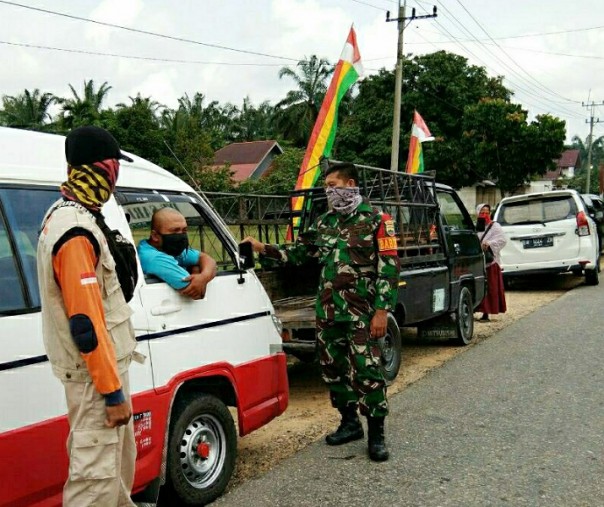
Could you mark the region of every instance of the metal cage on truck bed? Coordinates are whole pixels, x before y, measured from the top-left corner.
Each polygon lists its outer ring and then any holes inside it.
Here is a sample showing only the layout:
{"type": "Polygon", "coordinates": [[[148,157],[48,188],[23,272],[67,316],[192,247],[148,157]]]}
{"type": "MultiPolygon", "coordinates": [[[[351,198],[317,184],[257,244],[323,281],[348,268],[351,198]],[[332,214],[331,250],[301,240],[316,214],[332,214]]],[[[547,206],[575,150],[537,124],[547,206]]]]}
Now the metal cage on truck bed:
{"type": "MultiPolygon", "coordinates": [[[[359,172],[359,183],[361,194],[369,200],[372,205],[391,215],[394,221],[400,259],[402,264],[418,261],[418,256],[428,256],[435,259],[443,256],[444,243],[439,234],[439,217],[440,211],[436,196],[435,177],[433,173],[419,174],[410,174],[363,165],[355,165],[359,172]]],[[[304,197],[304,203],[300,211],[291,209],[293,198],[290,202],[290,214],[291,226],[295,233],[303,232],[315,221],[318,216],[327,210],[326,196],[322,187],[316,187],[308,189],[292,191],[291,197],[304,197]]]]}

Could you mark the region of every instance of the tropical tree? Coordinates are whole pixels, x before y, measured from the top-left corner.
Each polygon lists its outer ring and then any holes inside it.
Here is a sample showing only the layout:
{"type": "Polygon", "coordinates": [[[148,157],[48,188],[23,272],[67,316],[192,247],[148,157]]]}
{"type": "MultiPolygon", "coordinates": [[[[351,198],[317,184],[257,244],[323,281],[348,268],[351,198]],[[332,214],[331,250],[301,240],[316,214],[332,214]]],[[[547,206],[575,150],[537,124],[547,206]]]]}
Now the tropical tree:
{"type": "Polygon", "coordinates": [[[274,107],[267,101],[262,102],[257,108],[252,104],[249,97],[245,97],[237,117],[234,121],[232,132],[232,139],[235,141],[248,141],[272,139],[275,137],[275,129],[273,124],[275,113],[274,107]]]}
{"type": "Polygon", "coordinates": [[[247,180],[243,182],[237,187],[237,191],[245,193],[256,193],[278,195],[285,195],[294,189],[300,168],[304,155],[304,149],[298,148],[285,148],[283,153],[275,157],[269,171],[267,171],[267,175],[255,180],[247,180]]]}
{"type": "MultiPolygon", "coordinates": [[[[161,157],[159,165],[179,175],[193,185],[198,185],[199,171],[206,166],[211,165],[215,149],[212,144],[211,130],[203,125],[208,123],[204,120],[205,110],[204,102],[205,98],[203,94],[197,92],[192,99],[186,94],[178,100],[179,104],[177,109],[164,109],[161,113],[159,119],[160,126],[163,136],[162,143],[165,148],[161,157]]],[[[218,107],[217,103],[211,107],[218,107]]]]}
{"type": "Polygon", "coordinates": [[[85,125],[94,125],[103,126],[102,105],[112,87],[105,82],[97,89],[92,79],[84,82],[84,90],[81,97],[73,86],[69,84],[73,97],[66,99],[61,99],[62,109],[62,113],[61,126],[66,130],[70,130],[77,127],[85,125]]]}
{"type": "Polygon", "coordinates": [[[130,104],[119,103],[114,110],[108,110],[104,115],[104,125],[119,141],[122,148],[159,164],[166,149],[163,143],[163,135],[159,119],[160,111],[164,106],[148,97],[142,97],[139,92],[136,97],[129,97],[130,104]]]}
{"type": "MultiPolygon", "coordinates": [[[[527,111],[523,110],[520,105],[509,103],[502,99],[483,99],[477,104],[466,108],[464,114],[464,135],[462,146],[465,155],[463,165],[467,171],[464,183],[474,182],[478,179],[490,179],[496,181],[502,192],[512,192],[527,183],[536,176],[543,174],[549,169],[553,169],[555,159],[559,157],[564,147],[564,139],[566,134],[564,121],[549,115],[537,116],[535,121],[527,124],[527,111]]],[[[458,173],[454,181],[447,182],[459,185],[462,174],[458,173]]]]}
{"type": "Polygon", "coordinates": [[[6,126],[34,130],[44,130],[48,129],[51,118],[49,111],[50,106],[59,100],[51,93],[42,93],[38,88],[32,91],[25,89],[23,93],[16,96],[4,96],[2,99],[2,110],[0,110],[0,123],[6,126]]]}
{"type": "Polygon", "coordinates": [[[216,101],[212,101],[206,104],[206,98],[203,93],[197,92],[192,98],[187,94],[178,99],[178,108],[177,110],[182,118],[187,118],[186,122],[202,130],[208,138],[213,149],[215,150],[221,147],[228,141],[231,134],[232,126],[238,112],[237,108],[229,104],[222,106],[216,101]]]}
{"type": "MultiPolygon", "coordinates": [[[[401,127],[399,169],[405,165],[414,109],[418,110],[425,120],[432,134],[440,141],[424,145],[426,168],[437,171],[437,177],[451,181],[466,170],[462,163],[464,156],[461,144],[463,132],[462,123],[465,106],[477,104],[482,98],[497,98],[508,100],[511,92],[502,85],[500,77],[490,78],[484,68],[470,65],[465,57],[443,51],[403,60],[404,70],[403,94],[401,98],[401,127]]],[[[359,83],[358,92],[351,105],[349,115],[344,118],[336,138],[335,154],[339,159],[353,160],[383,167],[390,167],[394,95],[394,72],[383,69],[378,74],[370,76],[359,83]]]]}
{"type": "MultiPolygon", "coordinates": [[[[589,136],[583,141],[579,136],[575,135],[571,140],[571,144],[570,149],[577,149],[579,150],[582,163],[582,167],[578,168],[574,177],[569,182],[569,187],[579,190],[581,192],[585,192],[586,188],[586,181],[589,158],[588,154],[590,145],[589,136]]],[[[591,151],[591,162],[590,185],[589,193],[600,193],[598,173],[600,164],[604,164],[604,136],[600,136],[592,140],[591,151]]]]}
{"type": "Polygon", "coordinates": [[[284,66],[279,72],[279,78],[287,77],[293,79],[298,88],[288,92],[285,98],[276,104],[276,113],[277,124],[285,139],[291,141],[295,146],[302,147],[306,145],[317,117],[327,88],[327,81],[333,72],[335,68],[326,60],[313,55],[309,58],[301,60],[296,64],[297,70],[284,66]]]}

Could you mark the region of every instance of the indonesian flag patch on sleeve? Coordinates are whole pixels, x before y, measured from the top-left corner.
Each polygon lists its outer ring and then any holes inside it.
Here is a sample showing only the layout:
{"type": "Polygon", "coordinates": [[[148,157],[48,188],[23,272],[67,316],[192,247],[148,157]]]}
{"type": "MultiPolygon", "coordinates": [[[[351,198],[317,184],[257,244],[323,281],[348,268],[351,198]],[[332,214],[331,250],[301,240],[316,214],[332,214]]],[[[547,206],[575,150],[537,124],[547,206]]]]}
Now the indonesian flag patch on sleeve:
{"type": "Polygon", "coordinates": [[[99,283],[97,281],[96,273],[94,272],[86,272],[80,274],[81,285],[86,285],[95,284],[99,283]]]}

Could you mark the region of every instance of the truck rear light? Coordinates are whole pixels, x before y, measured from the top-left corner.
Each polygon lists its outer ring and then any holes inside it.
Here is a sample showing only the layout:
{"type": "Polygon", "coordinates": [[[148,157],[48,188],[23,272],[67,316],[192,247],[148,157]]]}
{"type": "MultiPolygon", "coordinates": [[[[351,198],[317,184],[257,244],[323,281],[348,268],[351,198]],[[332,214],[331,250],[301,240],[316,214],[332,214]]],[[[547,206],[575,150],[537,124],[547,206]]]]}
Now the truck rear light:
{"type": "Polygon", "coordinates": [[[590,233],[589,225],[587,217],[584,211],[580,211],[576,216],[577,227],[579,236],[588,236],[590,233]]]}

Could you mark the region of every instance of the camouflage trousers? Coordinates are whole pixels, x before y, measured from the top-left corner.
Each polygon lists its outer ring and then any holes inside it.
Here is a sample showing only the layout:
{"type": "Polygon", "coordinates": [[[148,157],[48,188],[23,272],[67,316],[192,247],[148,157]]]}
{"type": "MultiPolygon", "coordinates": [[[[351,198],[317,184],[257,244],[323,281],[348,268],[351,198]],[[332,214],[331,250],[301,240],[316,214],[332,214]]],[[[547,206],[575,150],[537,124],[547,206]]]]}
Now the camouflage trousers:
{"type": "Polygon", "coordinates": [[[329,387],[332,406],[339,409],[351,405],[359,405],[361,414],[373,417],[385,417],[388,413],[388,405],[386,393],[386,384],[380,368],[380,351],[378,342],[370,338],[369,325],[370,321],[369,317],[364,317],[360,320],[355,322],[339,322],[317,318],[317,335],[320,363],[322,367],[322,377],[329,387]]]}

